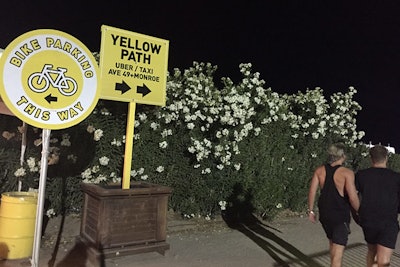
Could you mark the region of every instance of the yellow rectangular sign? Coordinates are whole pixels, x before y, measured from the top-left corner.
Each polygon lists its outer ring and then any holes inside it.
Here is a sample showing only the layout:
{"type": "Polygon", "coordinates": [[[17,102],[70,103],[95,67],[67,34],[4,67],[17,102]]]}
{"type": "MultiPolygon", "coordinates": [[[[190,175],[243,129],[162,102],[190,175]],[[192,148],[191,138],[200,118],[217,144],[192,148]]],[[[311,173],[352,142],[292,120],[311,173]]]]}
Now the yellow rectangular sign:
{"type": "Polygon", "coordinates": [[[104,25],[101,26],[102,36],[100,54],[100,69],[101,89],[100,98],[104,99],[128,102],[134,101],[138,103],[165,106],[166,98],[166,86],[168,58],[169,41],[104,25]]]}

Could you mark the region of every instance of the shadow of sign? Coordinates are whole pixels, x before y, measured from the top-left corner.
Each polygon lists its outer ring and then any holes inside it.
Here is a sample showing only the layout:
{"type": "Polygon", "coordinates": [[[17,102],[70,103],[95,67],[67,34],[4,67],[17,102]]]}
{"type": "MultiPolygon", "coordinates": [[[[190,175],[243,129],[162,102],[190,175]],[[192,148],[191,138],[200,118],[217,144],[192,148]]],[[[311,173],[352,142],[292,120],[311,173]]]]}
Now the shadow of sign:
{"type": "Polygon", "coordinates": [[[260,247],[270,255],[277,263],[273,266],[286,267],[294,266],[289,263],[294,263],[299,264],[297,266],[317,267],[321,267],[326,266],[321,264],[312,257],[303,253],[298,249],[289,243],[279,237],[267,229],[268,226],[264,225],[260,223],[256,223],[250,224],[246,223],[236,228],[256,243],[260,247]]]}
{"type": "Polygon", "coordinates": [[[311,257],[303,253],[298,249],[269,230],[280,231],[265,224],[261,221],[253,214],[254,208],[252,204],[252,193],[245,190],[240,184],[236,184],[231,196],[228,198],[228,202],[233,204],[223,213],[223,217],[228,226],[241,232],[253,241],[271,256],[277,264],[274,266],[290,267],[289,262],[295,262],[301,264],[297,266],[318,267],[324,267],[311,257]]]}

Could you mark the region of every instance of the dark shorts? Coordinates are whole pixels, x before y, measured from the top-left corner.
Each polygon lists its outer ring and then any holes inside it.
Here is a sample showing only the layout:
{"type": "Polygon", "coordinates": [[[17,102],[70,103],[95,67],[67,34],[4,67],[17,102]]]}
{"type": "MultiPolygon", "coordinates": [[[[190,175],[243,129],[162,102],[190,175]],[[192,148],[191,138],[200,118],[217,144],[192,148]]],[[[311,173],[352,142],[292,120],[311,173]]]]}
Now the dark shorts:
{"type": "Polygon", "coordinates": [[[321,222],[323,228],[326,234],[327,238],[333,242],[333,243],[345,246],[347,245],[348,237],[350,233],[349,223],[345,222],[337,224],[327,223],[323,223],[321,222]]]}
{"type": "Polygon", "coordinates": [[[398,232],[399,232],[399,226],[398,222],[388,222],[384,223],[371,225],[362,225],[363,233],[364,233],[365,241],[369,244],[378,244],[388,248],[394,249],[396,244],[398,232]]]}

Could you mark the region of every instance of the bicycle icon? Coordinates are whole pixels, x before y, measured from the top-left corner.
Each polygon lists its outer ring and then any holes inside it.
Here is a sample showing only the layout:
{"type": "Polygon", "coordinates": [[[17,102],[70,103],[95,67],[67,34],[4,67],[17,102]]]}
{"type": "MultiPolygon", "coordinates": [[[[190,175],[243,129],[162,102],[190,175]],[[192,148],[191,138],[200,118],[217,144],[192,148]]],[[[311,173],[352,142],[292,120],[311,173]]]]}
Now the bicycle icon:
{"type": "Polygon", "coordinates": [[[59,67],[56,69],[52,69],[53,65],[49,64],[45,64],[41,72],[36,72],[31,74],[28,79],[28,85],[31,90],[37,93],[41,93],[47,91],[50,85],[58,89],[61,94],[65,96],[70,96],[76,93],[78,88],[77,83],[74,79],[65,75],[68,69],[59,67]]]}

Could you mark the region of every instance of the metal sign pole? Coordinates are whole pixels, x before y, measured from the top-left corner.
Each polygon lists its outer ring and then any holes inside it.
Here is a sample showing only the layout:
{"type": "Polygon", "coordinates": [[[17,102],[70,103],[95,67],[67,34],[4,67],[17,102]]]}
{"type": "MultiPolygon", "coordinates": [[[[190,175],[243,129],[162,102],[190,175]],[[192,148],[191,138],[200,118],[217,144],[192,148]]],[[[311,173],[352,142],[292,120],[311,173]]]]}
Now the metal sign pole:
{"type": "Polygon", "coordinates": [[[36,217],[35,230],[33,249],[31,263],[31,267],[39,267],[38,263],[39,259],[39,254],[41,241],[42,227],[43,212],[45,196],[45,190],[46,184],[47,174],[49,147],[49,143],[51,130],[47,129],[42,129],[42,152],[40,170],[39,189],[38,196],[36,217]]]}

